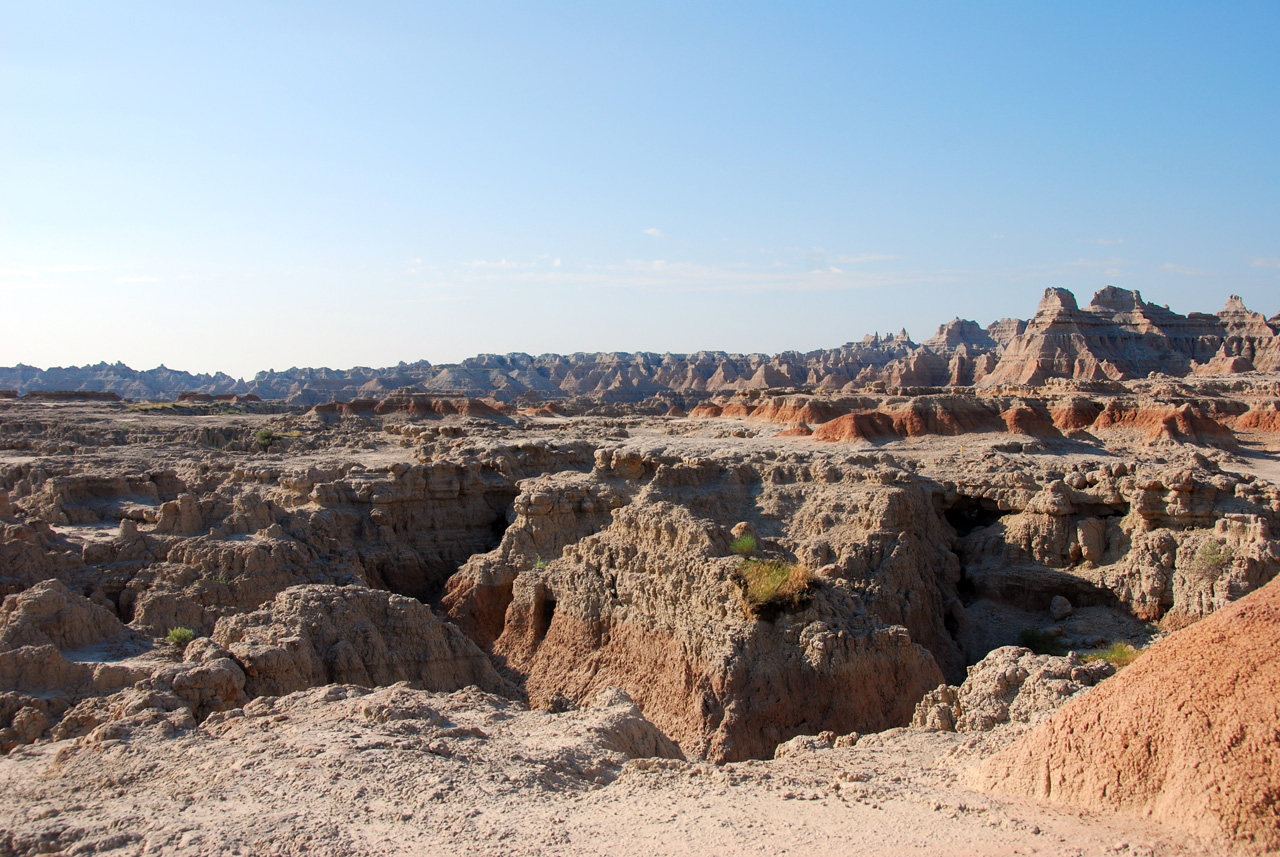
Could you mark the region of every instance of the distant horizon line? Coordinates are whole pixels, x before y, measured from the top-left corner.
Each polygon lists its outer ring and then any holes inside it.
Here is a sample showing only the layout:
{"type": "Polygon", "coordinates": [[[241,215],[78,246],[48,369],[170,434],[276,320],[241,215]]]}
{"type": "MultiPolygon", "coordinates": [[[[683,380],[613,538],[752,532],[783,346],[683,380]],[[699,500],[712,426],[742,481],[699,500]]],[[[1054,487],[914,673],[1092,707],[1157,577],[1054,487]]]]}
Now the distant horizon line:
{"type": "MultiPolygon", "coordinates": [[[[425,358],[380,366],[357,364],[344,368],[326,366],[291,366],[285,370],[259,369],[249,375],[233,375],[219,369],[211,371],[194,371],[171,367],[162,362],[149,369],[136,369],[120,360],[110,362],[103,360],[93,363],[41,366],[19,362],[9,366],[0,366],[0,372],[28,369],[44,373],[59,371],[83,370],[101,367],[121,367],[133,373],[146,374],[162,370],[197,377],[220,377],[242,382],[252,380],[264,375],[279,375],[302,370],[351,373],[360,370],[378,372],[411,367],[446,368],[450,367],[471,368],[464,365],[467,361],[488,357],[505,358],[524,357],[534,361],[548,357],[561,357],[613,355],[668,357],[684,357],[704,353],[736,358],[764,357],[771,358],[789,354],[805,355],[873,342],[904,341],[918,347],[929,340],[913,341],[904,327],[898,332],[874,332],[865,334],[862,340],[850,340],[840,345],[806,350],[789,349],[773,352],[754,351],[734,352],[718,349],[700,349],[692,351],[621,351],[609,350],[587,351],[550,351],[534,354],[522,351],[498,352],[478,352],[459,361],[434,363],[425,358]]],[[[1132,294],[1143,306],[1159,308],[1186,318],[1196,315],[1214,316],[1218,313],[1205,313],[1193,310],[1183,315],[1165,305],[1142,299],[1140,290],[1119,287],[1108,284],[1094,293],[1094,300],[1107,289],[1132,294]]],[[[949,325],[967,322],[978,326],[985,332],[1006,321],[1030,322],[1040,310],[1037,305],[1037,312],[1027,319],[1010,316],[982,325],[971,319],[956,318],[938,325],[938,330],[930,338],[937,336],[949,325]]],[[[1271,316],[1258,312],[1268,324],[1280,322],[1280,311],[1271,316]]],[[[1046,287],[1044,294],[1062,291],[1075,296],[1073,290],[1063,287],[1046,287]]],[[[1228,295],[1224,309],[1234,300],[1244,305],[1239,296],[1233,293],[1228,295]]]]}

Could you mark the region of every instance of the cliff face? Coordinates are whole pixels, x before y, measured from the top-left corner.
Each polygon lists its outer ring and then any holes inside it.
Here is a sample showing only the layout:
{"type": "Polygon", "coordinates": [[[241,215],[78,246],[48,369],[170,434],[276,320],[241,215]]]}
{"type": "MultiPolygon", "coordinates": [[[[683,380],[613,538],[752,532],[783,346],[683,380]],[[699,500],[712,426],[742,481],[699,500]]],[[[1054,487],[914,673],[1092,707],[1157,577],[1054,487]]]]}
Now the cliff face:
{"type": "Polygon", "coordinates": [[[1138,292],[1108,287],[1097,293],[1090,305],[1081,311],[1070,291],[1049,288],[1024,332],[1010,339],[993,371],[978,382],[982,385],[1017,384],[1038,385],[1053,377],[1083,380],[1129,380],[1157,373],[1179,377],[1195,372],[1216,374],[1273,368],[1277,345],[1276,330],[1260,315],[1247,311],[1237,296],[1231,296],[1224,309],[1215,316],[1197,313],[1184,317],[1163,307],[1144,302],[1138,292]]]}
{"type": "Polygon", "coordinates": [[[162,367],[139,372],[121,364],[45,369],[23,366],[0,368],[0,390],[55,390],[111,392],[132,399],[172,400],[185,391],[213,395],[252,395],[306,406],[362,398],[381,398],[397,390],[489,398],[507,402],[588,397],[598,402],[631,403],[672,394],[699,399],[709,394],[772,388],[812,388],[849,392],[881,385],[897,387],[1039,384],[1051,378],[1128,380],[1149,375],[1226,374],[1280,369],[1280,323],[1248,310],[1235,295],[1217,315],[1194,312],[1187,317],[1144,301],[1138,292],[1107,286],[1082,310],[1066,289],[1048,289],[1032,320],[1004,319],[985,328],[958,317],[922,343],[914,343],[904,331],[895,336],[874,335],[828,350],[745,355],[703,351],[691,354],[607,353],[478,355],[455,365],[433,365],[425,361],[378,369],[297,368],[261,372],[246,381],[225,375],[195,375],[162,367]]]}
{"type": "Polygon", "coordinates": [[[946,617],[962,609],[954,593],[961,569],[945,546],[950,537],[925,488],[867,458],[861,465],[834,458],[775,465],[763,457],[741,457],[656,448],[623,447],[598,451],[593,473],[574,480],[544,477],[524,482],[516,519],[493,554],[473,560],[450,581],[449,614],[464,623],[481,612],[497,624],[483,632],[506,667],[524,680],[531,702],[544,705],[560,695],[576,703],[609,686],[621,687],[688,752],[722,761],[768,756],[775,745],[797,734],[878,730],[905,722],[916,699],[942,679],[939,663],[959,671],[964,656],[946,628],[946,617]],[[795,602],[753,610],[742,589],[742,561],[729,551],[732,530],[754,531],[761,553],[817,570],[795,602]],[[537,561],[525,551],[535,543],[540,546],[537,561]]]}

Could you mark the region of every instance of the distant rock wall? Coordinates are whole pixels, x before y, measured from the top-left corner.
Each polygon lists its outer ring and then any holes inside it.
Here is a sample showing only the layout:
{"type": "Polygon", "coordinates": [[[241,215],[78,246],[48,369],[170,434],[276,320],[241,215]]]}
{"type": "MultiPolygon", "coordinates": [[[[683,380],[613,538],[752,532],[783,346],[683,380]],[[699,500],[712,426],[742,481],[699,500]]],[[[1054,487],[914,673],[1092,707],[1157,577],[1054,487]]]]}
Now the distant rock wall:
{"type": "Polygon", "coordinates": [[[892,387],[1039,384],[1050,378],[1128,380],[1157,372],[1170,376],[1280,370],[1280,315],[1269,319],[1246,308],[1232,295],[1219,313],[1182,315],[1143,300],[1138,292],[1107,286],[1082,310],[1067,289],[1048,288],[1032,320],[1003,319],[983,329],[975,322],[956,318],[922,343],[914,343],[904,331],[895,336],[872,335],[833,349],[765,355],[706,351],[689,354],[607,353],[479,355],[456,364],[435,366],[425,361],[383,368],[296,368],[258,372],[251,380],[235,379],[222,373],[197,375],[161,367],[139,372],[119,363],[43,370],[22,365],[0,369],[0,390],[110,392],[131,399],[172,400],[182,392],[219,396],[253,396],[307,406],[361,398],[380,399],[396,391],[460,395],[506,402],[587,397],[606,402],[636,402],[665,394],[704,395],[752,389],[804,388],[851,392],[880,384],[892,387]]]}

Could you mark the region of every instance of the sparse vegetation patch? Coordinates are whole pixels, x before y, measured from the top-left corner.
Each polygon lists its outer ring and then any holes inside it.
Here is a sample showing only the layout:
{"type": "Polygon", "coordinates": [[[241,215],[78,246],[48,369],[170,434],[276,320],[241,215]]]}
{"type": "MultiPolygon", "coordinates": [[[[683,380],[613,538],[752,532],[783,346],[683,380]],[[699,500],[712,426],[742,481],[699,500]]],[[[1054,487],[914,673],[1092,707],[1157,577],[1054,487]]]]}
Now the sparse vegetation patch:
{"type": "Polygon", "coordinates": [[[194,639],[195,635],[194,630],[183,627],[174,627],[169,630],[166,637],[167,642],[176,646],[183,648],[194,639]]]}
{"type": "Polygon", "coordinates": [[[750,534],[745,534],[731,541],[729,548],[731,552],[744,558],[750,558],[755,552],[757,548],[757,543],[755,537],[750,534]]]}
{"type": "Polygon", "coordinates": [[[1081,659],[1086,663],[1098,660],[1106,660],[1113,664],[1118,670],[1122,669],[1132,663],[1142,654],[1142,650],[1135,647],[1128,643],[1117,641],[1101,651],[1084,655],[1081,659]]]}
{"type": "Polygon", "coordinates": [[[738,570],[745,584],[744,597],[748,608],[754,610],[763,605],[785,606],[798,604],[807,592],[811,577],[806,568],[773,560],[749,559],[742,562],[738,570]]]}
{"type": "Polygon", "coordinates": [[[1230,546],[1216,540],[1210,540],[1202,544],[1196,552],[1191,564],[1194,569],[1203,573],[1209,573],[1216,576],[1234,559],[1234,552],[1230,546]]]}

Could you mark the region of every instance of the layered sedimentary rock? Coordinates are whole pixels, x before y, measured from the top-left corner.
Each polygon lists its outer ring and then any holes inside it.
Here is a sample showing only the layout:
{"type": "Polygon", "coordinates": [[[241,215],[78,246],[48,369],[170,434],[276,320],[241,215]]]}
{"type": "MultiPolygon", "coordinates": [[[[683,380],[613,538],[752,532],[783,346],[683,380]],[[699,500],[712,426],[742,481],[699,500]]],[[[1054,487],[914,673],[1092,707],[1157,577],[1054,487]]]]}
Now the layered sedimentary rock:
{"type": "Polygon", "coordinates": [[[873,616],[849,607],[856,596],[852,586],[815,581],[804,606],[764,620],[745,613],[733,572],[736,561],[724,558],[726,539],[683,510],[660,504],[643,510],[621,509],[607,533],[582,541],[546,570],[518,576],[504,631],[493,647],[509,668],[525,676],[531,702],[544,703],[560,695],[578,701],[611,684],[626,688],[653,720],[690,753],[722,761],[771,754],[773,746],[792,735],[828,729],[837,731],[874,730],[905,721],[911,703],[942,675],[929,653],[913,642],[904,628],[888,626],[873,616]]]}
{"type": "Polygon", "coordinates": [[[989,433],[1004,433],[1046,439],[1068,439],[1099,446],[1114,440],[1157,446],[1165,443],[1236,449],[1238,431],[1276,432],[1280,422],[1276,405],[1278,388],[1274,381],[1242,381],[1230,386],[1208,382],[1194,389],[1168,381],[1156,380],[1126,385],[1113,382],[1065,382],[1015,396],[1000,392],[931,387],[914,388],[904,393],[868,393],[853,395],[810,392],[775,395],[755,390],[713,397],[691,410],[691,418],[747,419],[785,428],[805,427],[804,435],[831,442],[878,442],[930,436],[952,437],[989,433]]]}
{"type": "Polygon", "coordinates": [[[879,728],[907,720],[910,707],[944,667],[959,670],[962,657],[947,628],[948,615],[961,609],[954,593],[959,569],[947,545],[946,525],[933,510],[929,492],[871,458],[772,461],[626,446],[597,452],[595,470],[568,480],[545,477],[524,482],[515,520],[496,552],[472,560],[451,580],[445,602],[452,617],[493,647],[509,669],[524,677],[531,700],[581,699],[608,683],[625,688],[688,751],[723,759],[766,754],[773,744],[804,730],[879,728]],[[738,560],[728,553],[729,529],[739,522],[748,525],[768,551],[817,571],[804,601],[760,619],[743,602],[738,560]],[[775,700],[746,705],[745,698],[775,700]]]}
{"type": "Polygon", "coordinates": [[[1106,287],[1082,311],[1071,293],[1064,289],[1048,289],[1027,329],[1009,341],[994,369],[977,383],[986,386],[1005,384],[1040,384],[1052,377],[1088,380],[1126,380],[1158,373],[1182,377],[1192,371],[1228,373],[1253,370],[1274,371],[1277,335],[1261,315],[1248,312],[1235,295],[1216,316],[1199,313],[1182,316],[1163,307],[1144,302],[1138,292],[1106,287]]]}
{"type": "MultiPolygon", "coordinates": [[[[1226,381],[1196,377],[1125,382],[1066,381],[1026,390],[739,391],[706,399],[689,413],[641,405],[585,414],[568,401],[544,412],[435,394],[392,392],[369,407],[285,408],[259,413],[77,402],[1,403],[0,585],[17,595],[48,579],[113,616],[126,633],[79,651],[31,645],[0,718],[10,744],[75,737],[144,708],[161,711],[175,729],[243,707],[255,696],[326,682],[428,681],[427,673],[396,667],[398,650],[433,649],[442,614],[475,644],[415,660],[492,682],[476,662],[477,647],[502,675],[504,691],[554,709],[585,703],[606,686],[622,687],[692,758],[765,758],[795,734],[863,732],[906,723],[920,697],[1031,627],[1077,649],[1149,635],[1145,620],[1169,629],[1199,620],[1263,584],[1280,570],[1280,493],[1247,470],[1269,443],[1280,386],[1261,376],[1226,381]],[[741,532],[755,534],[757,560],[775,563],[802,584],[788,597],[749,597],[744,560],[728,547],[741,532]],[[271,612],[300,592],[327,593],[325,604],[271,612]],[[181,626],[198,635],[185,653],[162,640],[181,626]],[[833,431],[850,416],[872,427],[859,433],[833,431]],[[393,611],[391,594],[438,603],[437,611],[407,600],[393,611]],[[1062,599],[1075,606],[1064,619],[1052,611],[1062,599]],[[37,690],[36,674],[56,677],[37,690]]],[[[953,325],[955,337],[975,339],[972,328],[953,325]]]]}
{"type": "Polygon", "coordinates": [[[1274,853],[1280,846],[1280,734],[1280,587],[1273,583],[1209,618],[1162,641],[1121,674],[1069,704],[1019,743],[983,764],[979,781],[987,788],[1100,812],[1122,811],[1154,817],[1208,840],[1226,840],[1251,853],[1274,853]]]}
{"type": "Polygon", "coordinates": [[[427,690],[450,691],[471,685],[493,692],[510,691],[481,651],[457,628],[436,618],[429,607],[411,598],[357,586],[300,586],[283,591],[266,609],[220,619],[211,639],[228,650],[246,672],[246,692],[251,696],[277,696],[315,686],[335,683],[380,686],[404,682],[427,690]]]}
{"type": "Polygon", "coordinates": [[[1171,376],[1280,370],[1280,326],[1249,309],[1234,295],[1216,315],[1194,312],[1186,316],[1144,301],[1138,292],[1107,286],[1082,310],[1069,290],[1049,288],[1032,320],[1004,319],[983,329],[975,322],[956,318],[923,343],[913,343],[904,331],[896,336],[871,335],[838,348],[772,355],[701,352],[690,354],[623,353],[478,355],[459,364],[434,366],[425,361],[377,369],[363,367],[341,370],[307,368],[262,372],[247,381],[223,375],[193,375],[164,368],[138,372],[120,364],[40,370],[25,366],[0,369],[0,387],[22,393],[38,391],[111,392],[130,398],[172,400],[181,394],[286,400],[292,404],[309,406],[333,402],[379,401],[400,390],[407,395],[447,394],[509,402],[583,397],[600,402],[635,402],[671,394],[693,397],[750,389],[803,388],[851,391],[882,385],[895,387],[1039,384],[1050,378],[1113,380],[1141,378],[1155,372],[1171,376]]]}
{"type": "MultiPolygon", "coordinates": [[[[1275,618],[1247,599],[1280,573],[1280,378],[1258,371],[1272,359],[1275,324],[1231,301],[1219,315],[1181,317],[1112,289],[1084,309],[1052,292],[1032,324],[951,322],[919,346],[902,333],[811,355],[602,355],[481,357],[467,367],[400,366],[393,375],[291,370],[326,390],[289,389],[295,403],[253,401],[247,391],[197,394],[178,403],[138,405],[97,393],[0,398],[0,746],[28,795],[68,777],[67,762],[138,763],[167,745],[208,751],[204,739],[249,740],[245,757],[276,753],[274,730],[334,726],[362,778],[384,776],[389,750],[432,756],[421,769],[452,782],[485,759],[481,802],[537,785],[590,788],[611,782],[624,759],[640,754],[716,761],[770,759],[738,768],[767,774],[815,755],[884,750],[890,772],[906,746],[939,761],[935,777],[999,748],[1070,699],[1055,720],[1074,717],[1001,776],[1020,794],[1046,783],[1070,803],[1097,806],[1103,777],[1077,739],[1088,738],[1127,778],[1116,793],[1126,806],[1168,814],[1157,781],[1207,819],[1195,832],[1273,847],[1275,788],[1234,749],[1271,763],[1269,661],[1239,642],[1275,618]],[[1080,653],[1208,627],[1229,616],[1236,624],[1173,650],[1169,662],[1208,678],[1142,678],[1135,698],[1106,695],[1162,647],[1114,679],[1105,663],[1032,654],[1015,643],[1080,653]],[[1229,680],[1250,657],[1259,674],[1239,701],[1229,680]],[[1159,751],[1160,763],[1141,768],[1122,732],[1159,751]],[[1112,716],[1119,709],[1154,711],[1150,725],[1112,716]],[[464,688],[440,705],[422,690],[464,688]],[[520,722],[518,744],[488,741],[520,722]],[[1236,661],[1201,656],[1221,647],[1236,661]],[[1209,794],[1216,777],[1233,795],[1209,794]]],[[[0,829],[0,852],[102,845],[35,813],[0,829]]],[[[847,792],[819,765],[827,799],[888,794],[851,769],[847,792]]],[[[626,769],[674,773],[657,761],[626,769]]]]}

